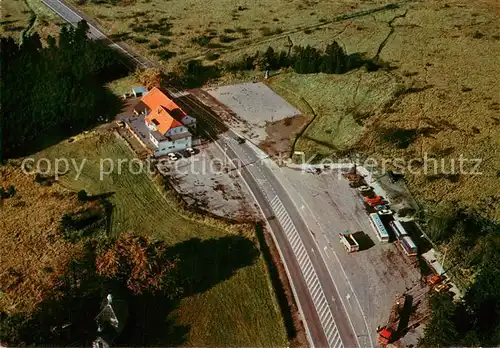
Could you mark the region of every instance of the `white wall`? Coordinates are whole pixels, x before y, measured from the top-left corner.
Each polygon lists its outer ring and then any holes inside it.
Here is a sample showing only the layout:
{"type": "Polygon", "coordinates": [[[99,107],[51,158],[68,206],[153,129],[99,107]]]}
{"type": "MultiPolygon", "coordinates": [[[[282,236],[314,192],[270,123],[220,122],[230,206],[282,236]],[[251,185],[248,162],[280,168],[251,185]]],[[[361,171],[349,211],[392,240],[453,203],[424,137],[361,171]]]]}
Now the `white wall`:
{"type": "Polygon", "coordinates": [[[188,115],[187,115],[181,120],[183,124],[187,126],[188,125],[194,125],[196,123],[196,119],[188,115]]]}
{"type": "Polygon", "coordinates": [[[187,128],[183,126],[179,126],[168,130],[166,134],[168,135],[179,134],[183,133],[187,131],[187,128]]]}
{"type": "Polygon", "coordinates": [[[165,155],[171,152],[173,152],[185,149],[189,147],[192,147],[192,140],[191,136],[177,140],[173,141],[164,140],[166,141],[161,141],[158,146],[158,150],[154,153],[155,157],[157,157],[165,155]]]}

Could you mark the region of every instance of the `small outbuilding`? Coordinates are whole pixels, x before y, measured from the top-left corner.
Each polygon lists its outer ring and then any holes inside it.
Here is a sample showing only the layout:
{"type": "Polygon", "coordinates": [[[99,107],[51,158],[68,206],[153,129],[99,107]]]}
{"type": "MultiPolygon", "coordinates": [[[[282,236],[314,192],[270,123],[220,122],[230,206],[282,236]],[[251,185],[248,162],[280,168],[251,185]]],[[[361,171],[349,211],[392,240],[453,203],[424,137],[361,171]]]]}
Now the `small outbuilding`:
{"type": "Polygon", "coordinates": [[[136,86],[132,88],[132,93],[136,99],[142,97],[148,93],[148,90],[143,86],[136,86]]]}

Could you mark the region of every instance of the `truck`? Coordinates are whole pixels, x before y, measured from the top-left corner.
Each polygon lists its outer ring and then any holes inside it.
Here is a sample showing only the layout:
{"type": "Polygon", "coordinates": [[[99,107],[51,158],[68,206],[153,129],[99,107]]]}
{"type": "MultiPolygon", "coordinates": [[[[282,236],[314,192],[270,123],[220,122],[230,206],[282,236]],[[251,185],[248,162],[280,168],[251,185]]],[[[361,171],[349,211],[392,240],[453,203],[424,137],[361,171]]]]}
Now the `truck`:
{"type": "Polygon", "coordinates": [[[343,174],[343,175],[349,182],[349,186],[352,188],[357,188],[361,186],[365,186],[366,184],[364,177],[357,173],[355,165],[349,172],[343,174]]]}
{"type": "Polygon", "coordinates": [[[382,197],[380,196],[371,197],[365,196],[364,199],[365,202],[371,207],[379,206],[384,204],[384,201],[382,197]]]}
{"type": "Polygon", "coordinates": [[[384,327],[378,329],[377,331],[379,335],[378,340],[382,345],[386,345],[394,342],[397,338],[398,329],[403,310],[405,307],[407,299],[407,296],[403,294],[397,297],[392,307],[387,323],[384,327]]]}
{"type": "Polygon", "coordinates": [[[359,251],[359,244],[356,240],[352,232],[348,230],[342,233],[339,233],[339,238],[341,243],[344,247],[348,253],[359,251]]]}

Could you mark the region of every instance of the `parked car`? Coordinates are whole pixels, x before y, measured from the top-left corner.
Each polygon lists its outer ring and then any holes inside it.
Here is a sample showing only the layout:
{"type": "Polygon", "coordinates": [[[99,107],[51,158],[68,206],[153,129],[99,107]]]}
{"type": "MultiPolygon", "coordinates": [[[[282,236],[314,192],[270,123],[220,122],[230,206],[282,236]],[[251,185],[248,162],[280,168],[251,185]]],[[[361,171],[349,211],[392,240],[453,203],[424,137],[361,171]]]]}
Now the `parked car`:
{"type": "Polygon", "coordinates": [[[246,139],[242,137],[235,137],[234,139],[236,140],[238,144],[242,144],[246,142],[246,139]]]}
{"type": "Polygon", "coordinates": [[[389,210],[389,206],[387,205],[377,205],[379,206],[375,206],[374,208],[376,211],[389,210]]]}
{"type": "Polygon", "coordinates": [[[378,211],[378,214],[383,216],[386,215],[392,215],[393,213],[393,211],[388,209],[384,209],[386,210],[382,210],[378,211]]]}
{"type": "Polygon", "coordinates": [[[195,150],[191,148],[186,148],[186,150],[190,155],[194,155],[195,154],[195,150]]]}
{"type": "Polygon", "coordinates": [[[436,291],[437,293],[441,293],[440,292],[448,290],[449,286],[450,288],[449,284],[445,283],[441,283],[439,284],[434,287],[434,291],[436,291]]]}
{"type": "Polygon", "coordinates": [[[437,284],[441,282],[444,279],[439,275],[435,274],[435,275],[429,278],[428,280],[428,284],[432,286],[437,284]]]}
{"type": "Polygon", "coordinates": [[[371,187],[367,185],[363,185],[363,186],[358,187],[358,191],[361,192],[367,192],[372,190],[372,188],[371,187]]]}
{"type": "Polygon", "coordinates": [[[321,173],[321,169],[312,167],[307,167],[305,170],[306,173],[319,174],[321,173]]]}
{"type": "Polygon", "coordinates": [[[181,156],[180,156],[175,153],[168,153],[168,155],[167,155],[170,160],[174,161],[178,160],[181,156]]]}
{"type": "Polygon", "coordinates": [[[125,127],[125,123],[123,121],[119,120],[115,122],[117,123],[116,124],[120,127],[125,127]]]}

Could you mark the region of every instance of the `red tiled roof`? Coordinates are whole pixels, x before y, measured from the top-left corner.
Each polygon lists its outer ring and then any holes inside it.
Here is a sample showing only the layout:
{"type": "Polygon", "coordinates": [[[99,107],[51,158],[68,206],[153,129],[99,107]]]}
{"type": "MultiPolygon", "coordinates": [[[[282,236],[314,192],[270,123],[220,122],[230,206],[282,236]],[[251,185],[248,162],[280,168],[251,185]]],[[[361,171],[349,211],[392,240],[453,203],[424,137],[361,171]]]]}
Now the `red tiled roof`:
{"type": "Polygon", "coordinates": [[[184,111],[161,90],[155,87],[144,96],[141,100],[150,110],[150,112],[145,119],[147,123],[152,124],[152,123],[156,124],[158,130],[161,134],[165,134],[170,129],[177,127],[182,126],[181,119],[188,115],[184,111]]]}

